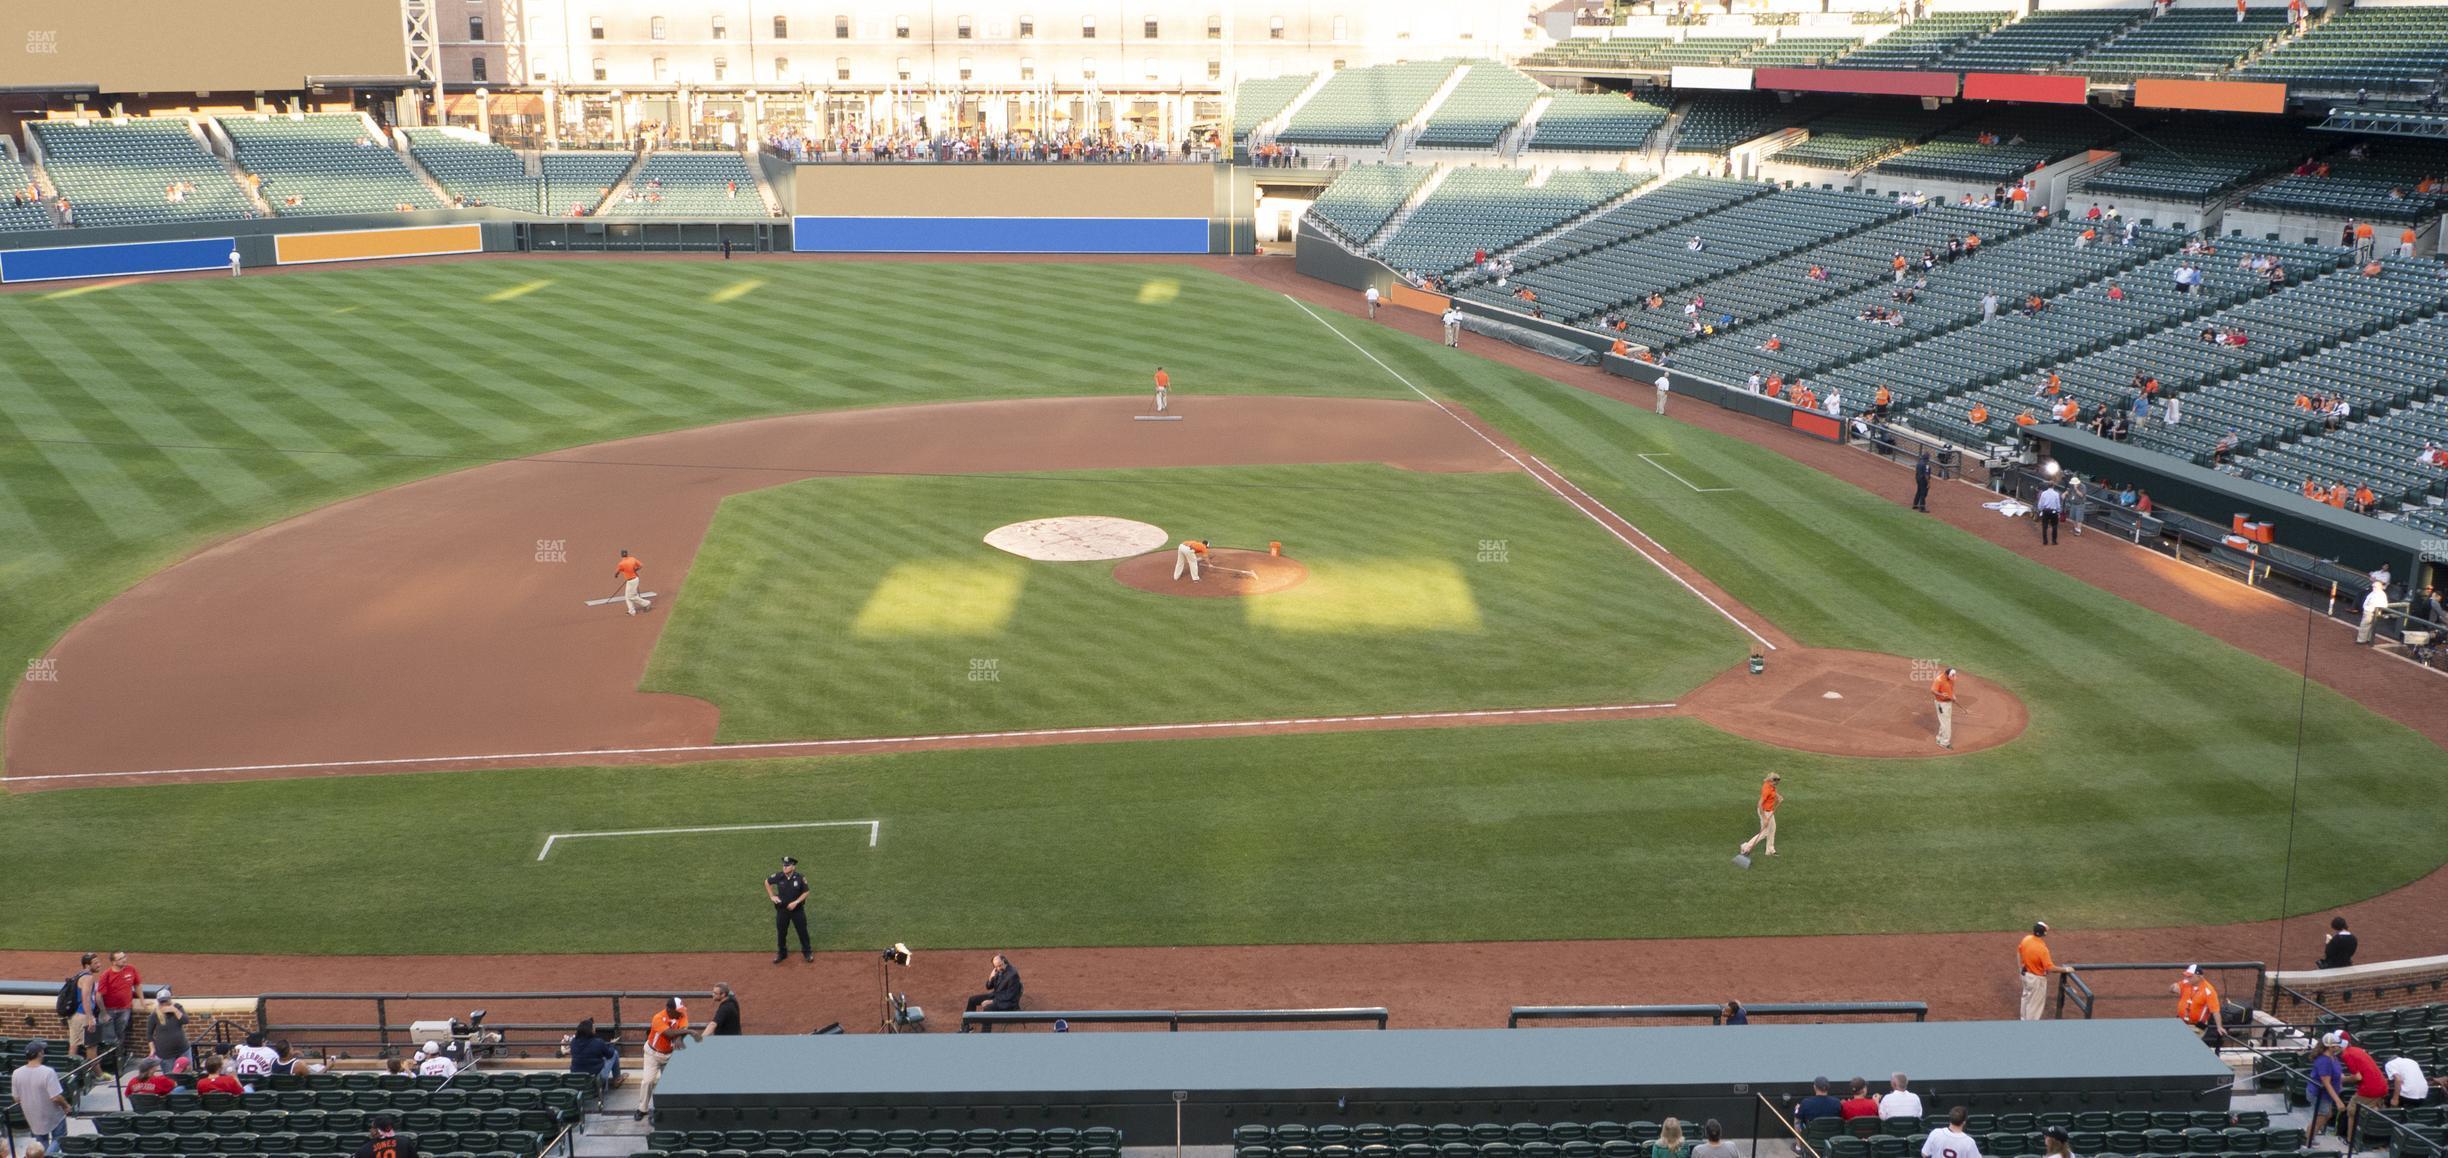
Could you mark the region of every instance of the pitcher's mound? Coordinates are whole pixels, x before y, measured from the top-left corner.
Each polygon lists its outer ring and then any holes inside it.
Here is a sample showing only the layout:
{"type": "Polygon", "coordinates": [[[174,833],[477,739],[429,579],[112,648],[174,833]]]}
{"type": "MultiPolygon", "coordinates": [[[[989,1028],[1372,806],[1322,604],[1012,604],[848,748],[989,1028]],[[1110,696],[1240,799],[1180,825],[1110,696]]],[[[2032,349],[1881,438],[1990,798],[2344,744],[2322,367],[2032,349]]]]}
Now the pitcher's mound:
{"type": "Polygon", "coordinates": [[[1175,551],[1160,551],[1132,558],[1117,565],[1113,573],[1118,582],[1137,589],[1170,595],[1206,598],[1259,595],[1290,589],[1306,580],[1306,567],[1293,559],[1260,552],[1220,548],[1211,550],[1209,565],[1202,568],[1200,581],[1193,582],[1187,575],[1174,579],[1175,551]]]}
{"type": "Polygon", "coordinates": [[[1892,758],[1934,757],[1976,751],[2004,744],[2018,737],[2030,722],[2025,704],[2000,684],[1959,672],[1952,750],[1935,745],[1935,710],[1928,683],[1935,673],[1926,665],[1903,657],[1834,649],[1789,648],[1769,655],[1765,674],[1753,676],[1742,663],[1682,699],[1691,715],[1735,735],[1800,750],[1835,755],[1892,758]]]}

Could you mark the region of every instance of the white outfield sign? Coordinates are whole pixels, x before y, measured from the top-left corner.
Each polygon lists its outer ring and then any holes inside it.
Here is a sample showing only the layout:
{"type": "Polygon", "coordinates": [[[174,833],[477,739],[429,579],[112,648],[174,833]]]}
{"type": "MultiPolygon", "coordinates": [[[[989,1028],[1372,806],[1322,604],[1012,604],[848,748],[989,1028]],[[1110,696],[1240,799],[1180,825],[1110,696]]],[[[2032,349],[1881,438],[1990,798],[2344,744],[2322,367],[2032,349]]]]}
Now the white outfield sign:
{"type": "Polygon", "coordinates": [[[1753,70],[1747,68],[1703,66],[1674,66],[1670,73],[1670,84],[1676,89],[1733,90],[1747,91],[1753,88],[1753,70]]]}

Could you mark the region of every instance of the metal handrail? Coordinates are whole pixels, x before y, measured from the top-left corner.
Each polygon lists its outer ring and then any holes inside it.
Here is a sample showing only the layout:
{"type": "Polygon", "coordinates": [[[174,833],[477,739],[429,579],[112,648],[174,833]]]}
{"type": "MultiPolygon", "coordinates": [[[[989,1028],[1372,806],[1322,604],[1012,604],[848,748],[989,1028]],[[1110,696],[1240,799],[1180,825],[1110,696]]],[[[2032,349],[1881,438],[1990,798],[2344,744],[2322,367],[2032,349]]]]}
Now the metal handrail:
{"type": "MultiPolygon", "coordinates": [[[[1822,1158],[1822,1154],[1807,1138],[1802,1130],[1762,1093],[1755,1092],[1755,1098],[1791,1136],[1798,1154],[1807,1154],[1809,1158],[1822,1158]]],[[[1757,1120],[1755,1110],[1755,1124],[1752,1132],[1753,1152],[1756,1158],[1761,1133],[1756,1124],[1757,1120]]]]}
{"type": "Polygon", "coordinates": [[[2069,999],[2085,1020],[2093,1017],[2099,994],[2087,983],[2086,976],[2092,973],[2154,971],[2180,971],[2192,964],[2204,972],[2248,969],[2254,972],[2250,1000],[2243,1003],[2248,1010],[2257,1009],[2260,995],[2267,983],[2268,969],[2264,961],[2197,962],[2074,963],[2065,967],[2069,972],[2059,974],[2056,1007],[2057,1016],[2063,1020],[2069,999]]]}
{"type": "Polygon", "coordinates": [[[2342,1023],[2346,1020],[2346,1015],[2330,1008],[2319,1001],[2281,982],[2272,982],[2271,987],[2275,994],[2283,996],[2296,1003],[2309,1006],[2318,1011],[2323,1015],[2342,1023]]]}
{"type": "MultiPolygon", "coordinates": [[[[623,1002],[645,1000],[658,1007],[672,995],[668,992],[615,990],[522,992],[273,992],[255,996],[256,1028],[267,1034],[362,1034],[371,1036],[324,1041],[328,1045],[361,1045],[389,1050],[399,1043],[394,1038],[409,1032],[411,1025],[393,1022],[389,1009],[395,1002],[432,1002],[492,1004],[561,1001],[609,1002],[611,1017],[607,1027],[617,1035],[626,1030],[644,1028],[647,1022],[629,1022],[623,1014],[623,1002]],[[274,1002],[372,1002],[374,1019],[370,1022],[279,1022],[271,1015],[274,1002]]],[[[512,1045],[511,1034],[526,1032],[567,1033],[570,1022],[486,1022],[485,1030],[503,1034],[503,1045],[512,1045]]]]}
{"type": "Polygon", "coordinates": [[[1157,1024],[1177,1033],[1184,1024],[1280,1024],[1355,1021],[1372,1022],[1379,1031],[1388,1028],[1390,1012],[1382,1007],[1336,1007],[1332,1008],[1234,1010],[1190,1010],[971,1011],[963,1013],[962,1026],[1009,1024],[1049,1024],[1058,1021],[1092,1024],[1157,1024]]]}
{"type": "MultiPolygon", "coordinates": [[[[1724,1014],[1722,1006],[1701,1004],[1516,1006],[1509,1011],[1507,1028],[1519,1028],[1523,1021],[1556,1020],[1688,1019],[1722,1025],[1724,1014]]],[[[1856,1001],[1745,1004],[1745,1014],[1760,1017],[1801,1017],[1909,1015],[1917,1022],[1926,1022],[1929,1010],[1925,1001],[1856,1001]]]]}

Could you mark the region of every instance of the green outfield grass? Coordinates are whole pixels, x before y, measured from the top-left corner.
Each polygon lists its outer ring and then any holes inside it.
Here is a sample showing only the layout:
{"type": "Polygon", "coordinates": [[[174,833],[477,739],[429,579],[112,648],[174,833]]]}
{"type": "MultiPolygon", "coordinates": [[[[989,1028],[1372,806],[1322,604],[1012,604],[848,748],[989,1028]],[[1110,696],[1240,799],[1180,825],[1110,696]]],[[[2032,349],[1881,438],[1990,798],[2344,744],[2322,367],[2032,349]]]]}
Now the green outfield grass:
{"type": "MultiPolygon", "coordinates": [[[[2065,927],[2263,919],[2375,895],[2438,867],[2448,799],[2422,780],[2441,752],[2415,734],[2268,663],[1767,451],[1337,315],[1328,327],[1279,299],[1185,270],[1174,297],[1141,305],[1148,267],[721,266],[505,263],[170,284],[58,300],[0,296],[0,330],[37,351],[0,366],[0,542],[0,641],[30,651],[137,575],[209,535],[461,461],[757,413],[880,400],[1081,391],[1030,358],[1120,363],[1112,389],[1137,390],[1140,361],[1250,378],[1245,388],[1409,395],[1351,339],[1423,389],[1472,407],[1804,642],[1942,659],[2013,688],[2034,715],[2017,744],[1941,761],[1859,761],[1774,750],[1683,720],[1070,747],[651,768],[474,773],[47,793],[0,798],[0,846],[39,856],[43,871],[12,875],[0,945],[68,949],[108,936],[136,949],[379,952],[760,948],[764,921],[751,884],[786,845],[815,864],[827,944],[1048,945],[1641,936],[2013,928],[2041,914],[2065,927]],[[201,860],[352,883],[347,889],[221,888],[212,906],[166,904],[112,866],[157,862],[168,838],[201,860]],[[534,861],[550,832],[765,821],[880,818],[879,849],[837,831],[585,846],[534,861]],[[1781,857],[1745,874],[1726,865],[1763,769],[1788,776],[1781,857]],[[421,300],[466,303],[545,277],[549,285],[493,305],[375,328],[329,311],[421,300]],[[369,834],[426,829],[448,817],[450,872],[368,846],[369,834]],[[717,308],[691,304],[749,275],[770,282],[717,308]]],[[[1606,648],[1612,639],[1557,630],[1559,652],[1606,648]]]]}
{"type": "Polygon", "coordinates": [[[1067,473],[1023,477],[895,477],[820,479],[733,497],[724,503],[657,649],[644,686],[704,698],[722,708],[722,739],[749,740],[1440,709],[1668,701],[1743,659],[1747,638],[1524,474],[1428,474],[1372,465],[1067,473]],[[1114,563],[1031,563],[980,541],[999,525],[1069,512],[1133,518],[1223,545],[1282,541],[1311,574],[1300,588],[1255,599],[1187,599],[1130,589],[1112,578],[1114,563]]]}

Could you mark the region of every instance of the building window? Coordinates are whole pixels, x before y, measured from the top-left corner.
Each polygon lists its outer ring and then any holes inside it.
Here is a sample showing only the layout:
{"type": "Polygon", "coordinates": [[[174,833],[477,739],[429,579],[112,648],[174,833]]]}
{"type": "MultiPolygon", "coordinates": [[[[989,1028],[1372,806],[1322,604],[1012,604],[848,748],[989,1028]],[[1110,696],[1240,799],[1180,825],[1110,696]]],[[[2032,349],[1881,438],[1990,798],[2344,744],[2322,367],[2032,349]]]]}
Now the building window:
{"type": "Polygon", "coordinates": [[[1332,39],[1338,43],[1347,39],[1348,25],[1347,17],[1337,16],[1332,19],[1332,39]]]}
{"type": "Polygon", "coordinates": [[[668,63],[667,58],[660,56],[652,57],[651,66],[653,80],[659,83],[667,81],[668,77],[668,63]]]}
{"type": "Polygon", "coordinates": [[[1280,16],[1272,16],[1269,21],[1269,40],[1282,40],[1286,38],[1286,23],[1284,18],[1280,16]]]}
{"type": "Polygon", "coordinates": [[[1034,21],[1032,16],[1023,14],[1017,19],[1017,37],[1025,39],[1034,37],[1034,21]]]}
{"type": "Polygon", "coordinates": [[[1097,28],[1095,18],[1091,16],[1082,17],[1081,28],[1082,39],[1095,39],[1097,35],[1097,28]]]}
{"type": "Polygon", "coordinates": [[[486,39],[483,19],[482,15],[470,15],[468,19],[469,37],[470,41],[482,41],[486,39]]]}
{"type": "Polygon", "coordinates": [[[1207,18],[1206,31],[1206,38],[1210,40],[1221,40],[1223,35],[1223,20],[1221,15],[1212,14],[1207,18]]]}
{"type": "Polygon", "coordinates": [[[1159,39],[1159,21],[1153,17],[1146,17],[1143,24],[1143,39],[1159,39]]]}
{"type": "Polygon", "coordinates": [[[591,65],[592,79],[597,82],[603,82],[608,80],[607,58],[593,58],[591,65]]]}
{"type": "Polygon", "coordinates": [[[712,80],[719,82],[725,80],[727,72],[727,58],[717,56],[712,61],[712,80]]]}
{"type": "Polygon", "coordinates": [[[667,22],[664,16],[655,16],[650,19],[650,38],[658,41],[666,39],[667,31],[667,22]]]}
{"type": "Polygon", "coordinates": [[[957,63],[959,79],[964,82],[969,81],[973,78],[973,59],[968,57],[960,57],[957,63]]]}
{"type": "Polygon", "coordinates": [[[835,61],[835,73],[837,81],[849,81],[851,77],[851,63],[848,57],[837,57],[835,61]]]}
{"type": "Polygon", "coordinates": [[[482,56],[477,56],[471,59],[471,77],[474,82],[482,83],[488,81],[488,66],[486,58],[482,56]]]}
{"type": "Polygon", "coordinates": [[[973,39],[973,26],[971,17],[964,15],[956,17],[956,38],[963,40],[973,39]]]}
{"type": "Polygon", "coordinates": [[[778,40],[783,39],[788,39],[788,20],[786,16],[777,15],[773,19],[773,38],[778,40]]]}
{"type": "Polygon", "coordinates": [[[1022,81],[1034,81],[1036,77],[1036,68],[1034,59],[1023,57],[1019,63],[1019,76],[1022,81]]]}
{"type": "Polygon", "coordinates": [[[714,15],[711,19],[711,38],[717,40],[727,39],[727,20],[721,15],[714,15]]]}
{"type": "Polygon", "coordinates": [[[895,21],[895,36],[899,39],[909,39],[911,35],[911,22],[908,16],[898,16],[895,21]]]}
{"type": "Polygon", "coordinates": [[[774,59],[775,71],[776,80],[788,80],[790,73],[790,60],[786,57],[778,57],[774,59]]]}
{"type": "Polygon", "coordinates": [[[850,37],[850,21],[847,16],[837,15],[834,22],[835,35],[837,39],[845,39],[850,37]]]}
{"type": "Polygon", "coordinates": [[[589,39],[599,41],[604,40],[606,36],[603,18],[599,17],[591,17],[589,23],[589,39]]]}
{"type": "Polygon", "coordinates": [[[1344,59],[1338,58],[1330,62],[1331,71],[1341,71],[1346,68],[1348,62],[1344,59]]]}
{"type": "Polygon", "coordinates": [[[1097,75],[1097,61],[1093,58],[1083,58],[1081,64],[1082,75],[1084,80],[1094,80],[1097,75]]]}
{"type": "Polygon", "coordinates": [[[1206,78],[1211,81],[1220,79],[1221,73],[1221,59],[1216,57],[1209,57],[1206,63],[1206,78]]]}

